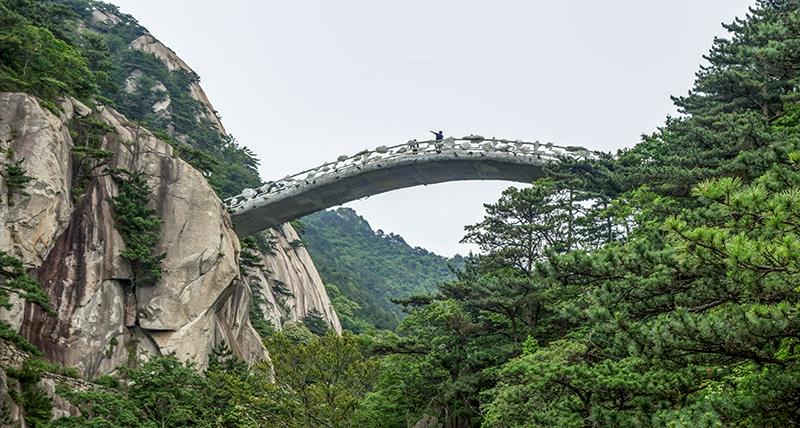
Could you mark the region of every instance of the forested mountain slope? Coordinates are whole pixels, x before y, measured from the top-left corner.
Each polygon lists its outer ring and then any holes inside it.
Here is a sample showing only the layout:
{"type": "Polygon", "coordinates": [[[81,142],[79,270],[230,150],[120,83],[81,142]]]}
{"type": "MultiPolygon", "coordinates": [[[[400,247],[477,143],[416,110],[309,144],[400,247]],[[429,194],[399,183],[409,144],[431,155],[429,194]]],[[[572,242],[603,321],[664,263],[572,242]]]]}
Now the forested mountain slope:
{"type": "Polygon", "coordinates": [[[301,236],[319,271],[328,288],[344,327],[359,332],[365,327],[364,323],[382,329],[394,329],[403,315],[399,306],[391,302],[391,299],[402,298],[417,294],[427,294],[435,290],[438,284],[454,278],[453,270],[461,267],[464,263],[460,256],[450,259],[439,256],[419,247],[411,247],[400,236],[373,230],[367,221],[349,207],[315,213],[302,219],[301,236]],[[339,300],[337,307],[337,298],[340,294],[348,298],[339,300]]]}
{"type": "Polygon", "coordinates": [[[746,17],[725,26],[731,37],[715,41],[688,94],[674,99],[681,113],[632,148],[592,162],[563,162],[530,189],[506,191],[498,202],[488,207],[485,221],[467,228],[467,240],[481,246],[486,253],[470,261],[457,280],[443,285],[435,298],[421,302],[399,327],[393,355],[385,359],[378,387],[362,404],[371,426],[404,427],[423,418],[451,427],[780,427],[800,424],[800,113],[800,3],[793,0],[759,1],[746,17]]]}

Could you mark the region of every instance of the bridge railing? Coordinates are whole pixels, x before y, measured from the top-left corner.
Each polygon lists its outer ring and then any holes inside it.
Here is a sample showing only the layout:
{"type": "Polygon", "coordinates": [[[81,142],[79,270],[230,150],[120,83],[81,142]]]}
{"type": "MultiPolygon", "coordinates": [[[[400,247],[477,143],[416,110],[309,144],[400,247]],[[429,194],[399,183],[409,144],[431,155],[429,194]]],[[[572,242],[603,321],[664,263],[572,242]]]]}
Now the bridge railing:
{"type": "Polygon", "coordinates": [[[269,181],[256,189],[246,189],[239,195],[224,200],[225,204],[234,212],[247,208],[252,200],[272,198],[302,186],[313,184],[322,177],[333,175],[344,175],[378,162],[421,155],[447,154],[484,155],[491,153],[504,153],[508,155],[529,157],[554,161],[562,156],[569,155],[582,158],[595,157],[595,153],[579,146],[561,146],[551,143],[531,142],[490,138],[479,136],[468,136],[461,138],[447,138],[440,140],[411,141],[393,146],[380,146],[373,150],[364,150],[350,156],[343,155],[335,160],[274,181],[269,181]]]}

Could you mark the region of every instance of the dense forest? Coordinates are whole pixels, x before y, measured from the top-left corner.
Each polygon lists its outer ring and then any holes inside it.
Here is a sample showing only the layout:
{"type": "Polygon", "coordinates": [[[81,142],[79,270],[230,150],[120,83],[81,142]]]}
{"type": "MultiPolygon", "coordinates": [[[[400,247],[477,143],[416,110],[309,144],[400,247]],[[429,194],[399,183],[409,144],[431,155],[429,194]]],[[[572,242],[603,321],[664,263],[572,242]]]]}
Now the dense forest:
{"type": "MultiPolygon", "coordinates": [[[[247,368],[222,346],[215,350],[209,370],[201,373],[171,357],[156,358],[141,367],[122,370],[118,376],[99,378],[97,390],[62,392],[83,410],[80,415],[47,422],[48,399],[31,387],[19,397],[33,426],[154,427],[158,426],[405,427],[413,425],[431,427],[764,427],[793,426],[800,423],[800,101],[800,3],[795,0],[760,0],[747,16],[725,26],[729,37],[716,39],[688,94],[673,99],[681,112],[630,149],[580,162],[566,160],[552,167],[547,177],[524,189],[509,188],[497,202],[487,204],[484,221],[467,227],[464,240],[482,247],[482,254],[465,260],[464,269],[430,293],[413,295],[401,302],[408,312],[395,331],[336,335],[301,323],[264,335],[273,362],[247,368]]],[[[81,97],[102,96],[103,75],[114,76],[89,60],[113,48],[94,50],[64,30],[63,13],[81,13],[46,2],[0,0],[0,90],[25,90],[48,102],[66,94],[81,97]]],[[[13,375],[29,386],[48,364],[32,362],[13,375]]],[[[200,147],[217,161],[219,153],[200,147]]]]}
{"type": "Polygon", "coordinates": [[[788,426],[800,423],[800,287],[798,224],[800,220],[799,82],[800,74],[800,4],[796,1],[761,1],[746,17],[725,26],[731,36],[715,40],[689,94],[673,99],[681,112],[628,151],[586,162],[564,162],[530,188],[507,190],[499,201],[488,206],[485,221],[466,228],[466,240],[481,245],[485,254],[468,261],[465,271],[426,300],[412,301],[414,309],[398,328],[398,338],[383,361],[378,386],[362,401],[362,411],[371,417],[372,426],[405,426],[425,414],[435,416],[447,427],[598,426],[628,427],[651,426],[788,426]]]}
{"type": "Polygon", "coordinates": [[[349,208],[340,208],[310,215],[302,219],[299,228],[302,239],[312,257],[327,288],[344,328],[357,333],[373,328],[393,330],[405,313],[391,300],[433,292],[439,283],[454,279],[453,270],[460,269],[464,260],[458,256],[449,260],[418,247],[411,247],[398,235],[373,230],[365,219],[349,208]]]}

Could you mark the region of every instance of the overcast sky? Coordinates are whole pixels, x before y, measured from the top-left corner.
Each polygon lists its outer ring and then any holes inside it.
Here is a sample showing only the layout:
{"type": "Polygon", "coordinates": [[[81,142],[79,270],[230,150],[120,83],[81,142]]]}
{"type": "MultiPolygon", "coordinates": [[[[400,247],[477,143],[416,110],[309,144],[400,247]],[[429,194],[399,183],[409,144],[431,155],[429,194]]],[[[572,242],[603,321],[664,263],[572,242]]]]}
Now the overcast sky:
{"type": "MultiPolygon", "coordinates": [[[[262,179],[276,179],[364,149],[430,137],[429,130],[440,129],[453,136],[475,134],[525,140],[538,139],[608,151],[634,145],[643,133],[653,132],[674,109],[668,96],[685,94],[714,37],[726,34],[720,25],[746,13],[753,0],[575,0],[571,1],[513,0],[308,1],[113,0],[193,67],[230,133],[260,156],[262,179]]],[[[459,244],[464,225],[479,222],[484,213],[482,203],[495,202],[508,182],[459,182],[400,190],[349,203],[377,229],[398,233],[410,243],[448,256],[470,248],[459,244]]]]}

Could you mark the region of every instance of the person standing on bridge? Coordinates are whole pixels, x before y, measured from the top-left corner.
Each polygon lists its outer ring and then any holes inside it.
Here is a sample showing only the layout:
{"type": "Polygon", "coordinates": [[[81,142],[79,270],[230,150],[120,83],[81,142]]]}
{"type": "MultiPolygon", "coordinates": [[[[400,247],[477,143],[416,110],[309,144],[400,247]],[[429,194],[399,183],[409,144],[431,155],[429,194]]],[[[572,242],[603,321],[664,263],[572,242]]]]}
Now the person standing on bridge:
{"type": "Polygon", "coordinates": [[[435,135],[435,141],[434,145],[437,153],[441,153],[442,152],[443,144],[443,133],[440,129],[438,132],[434,131],[429,131],[435,135]]]}

